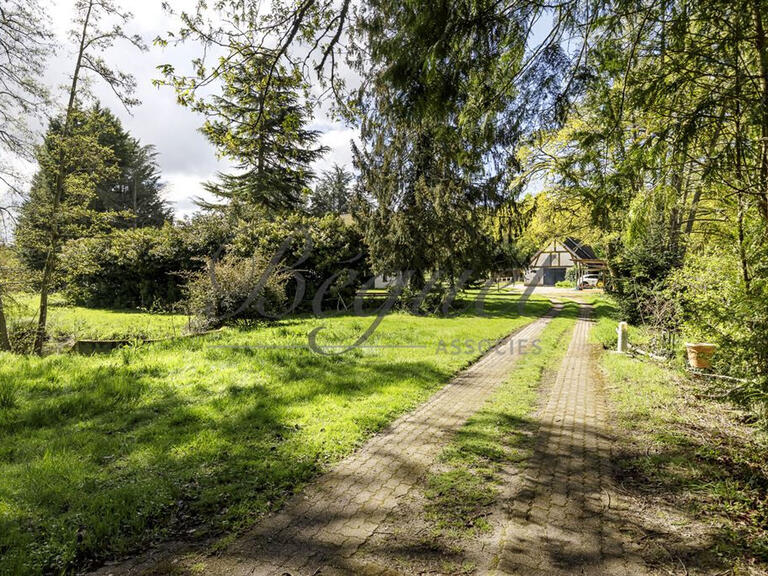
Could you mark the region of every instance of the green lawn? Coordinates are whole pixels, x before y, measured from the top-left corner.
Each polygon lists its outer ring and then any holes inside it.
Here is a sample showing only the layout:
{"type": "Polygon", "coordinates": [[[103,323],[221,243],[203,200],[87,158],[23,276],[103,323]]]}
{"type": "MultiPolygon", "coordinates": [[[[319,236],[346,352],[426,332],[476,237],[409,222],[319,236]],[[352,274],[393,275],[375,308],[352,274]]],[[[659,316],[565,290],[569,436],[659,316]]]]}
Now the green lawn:
{"type": "Polygon", "coordinates": [[[231,328],[206,337],[125,348],[104,356],[53,355],[45,358],[0,356],[0,574],[54,573],[87,567],[140,549],[150,543],[177,535],[197,537],[239,530],[278,505],[298,487],[355,448],[371,434],[423,400],[479,353],[452,354],[439,346],[440,341],[496,339],[543,313],[550,305],[542,301],[529,302],[523,315],[517,315],[517,297],[507,294],[489,295],[484,317],[468,314],[450,318],[418,317],[395,313],[386,318],[367,345],[421,345],[425,348],[358,349],[342,356],[321,356],[304,349],[248,349],[254,345],[303,345],[310,330],[325,324],[318,341],[330,344],[351,343],[374,319],[340,315],[331,319],[296,318],[249,330],[231,328]]]}
{"type": "MultiPolygon", "coordinates": [[[[81,339],[105,339],[158,338],[181,335],[185,330],[188,323],[188,316],[180,314],[150,313],[136,310],[114,310],[92,309],[76,306],[67,305],[59,295],[53,295],[50,300],[48,330],[51,337],[56,340],[81,339]]],[[[30,294],[14,296],[15,303],[9,305],[10,322],[29,321],[36,320],[38,311],[38,297],[30,294]]]]}

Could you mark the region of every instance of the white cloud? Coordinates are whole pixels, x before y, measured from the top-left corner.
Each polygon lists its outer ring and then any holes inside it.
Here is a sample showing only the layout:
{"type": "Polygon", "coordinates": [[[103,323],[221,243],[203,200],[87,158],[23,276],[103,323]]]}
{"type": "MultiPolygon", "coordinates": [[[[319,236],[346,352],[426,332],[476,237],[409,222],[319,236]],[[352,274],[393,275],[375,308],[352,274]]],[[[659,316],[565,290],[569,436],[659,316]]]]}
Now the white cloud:
{"type": "Polygon", "coordinates": [[[165,186],[163,192],[163,196],[173,207],[176,218],[181,219],[191,215],[198,210],[194,200],[199,199],[210,201],[216,199],[213,195],[209,193],[203,188],[203,183],[208,179],[185,173],[166,173],[164,177],[165,186]]]}
{"type": "Polygon", "coordinates": [[[323,133],[319,140],[320,144],[329,148],[329,152],[321,159],[315,163],[314,168],[317,172],[328,169],[334,164],[346,167],[351,170],[352,166],[352,142],[359,140],[358,130],[338,125],[329,129],[323,133]]]}

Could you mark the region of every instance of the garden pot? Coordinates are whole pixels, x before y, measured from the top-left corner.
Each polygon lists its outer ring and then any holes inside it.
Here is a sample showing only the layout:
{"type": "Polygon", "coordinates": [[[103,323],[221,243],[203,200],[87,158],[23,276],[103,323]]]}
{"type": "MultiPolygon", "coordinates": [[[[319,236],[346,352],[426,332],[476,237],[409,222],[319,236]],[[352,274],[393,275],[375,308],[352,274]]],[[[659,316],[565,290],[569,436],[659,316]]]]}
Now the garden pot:
{"type": "Polygon", "coordinates": [[[715,352],[717,347],[715,344],[709,343],[686,343],[687,354],[689,363],[693,368],[700,369],[707,369],[711,367],[711,359],[715,352]]]}

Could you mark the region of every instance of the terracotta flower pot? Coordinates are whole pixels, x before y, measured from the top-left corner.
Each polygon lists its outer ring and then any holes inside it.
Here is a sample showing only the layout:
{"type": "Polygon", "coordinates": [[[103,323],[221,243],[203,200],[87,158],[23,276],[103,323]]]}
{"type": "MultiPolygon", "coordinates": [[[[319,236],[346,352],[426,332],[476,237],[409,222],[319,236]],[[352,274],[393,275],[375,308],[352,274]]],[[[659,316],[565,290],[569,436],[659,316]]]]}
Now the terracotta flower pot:
{"type": "Polygon", "coordinates": [[[715,352],[717,347],[717,345],[710,343],[686,343],[687,355],[691,367],[699,369],[706,369],[711,367],[711,359],[715,352]]]}

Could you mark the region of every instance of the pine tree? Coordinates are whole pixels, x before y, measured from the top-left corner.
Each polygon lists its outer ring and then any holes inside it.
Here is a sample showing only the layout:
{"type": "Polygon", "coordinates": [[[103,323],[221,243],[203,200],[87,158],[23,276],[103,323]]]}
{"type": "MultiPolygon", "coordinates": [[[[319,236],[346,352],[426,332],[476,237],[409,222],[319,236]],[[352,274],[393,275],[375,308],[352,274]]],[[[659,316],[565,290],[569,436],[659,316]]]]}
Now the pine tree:
{"type": "Polygon", "coordinates": [[[96,104],[88,112],[95,120],[92,124],[97,132],[96,136],[101,144],[112,149],[115,154],[119,172],[116,177],[100,184],[97,190],[97,196],[92,206],[96,211],[104,213],[115,212],[121,213],[120,217],[111,218],[110,223],[113,227],[122,228],[152,226],[160,226],[172,218],[172,212],[161,196],[163,187],[154,146],[144,145],[125,130],[120,121],[111,111],[96,104]]]}
{"type": "Polygon", "coordinates": [[[321,216],[327,214],[344,214],[350,212],[351,186],[354,176],[343,167],[335,164],[332,169],[323,172],[311,196],[309,209],[313,214],[321,216]]]}
{"type": "Polygon", "coordinates": [[[290,70],[281,65],[271,66],[273,60],[261,54],[252,52],[246,47],[236,47],[240,54],[238,63],[229,67],[222,77],[223,94],[213,98],[201,108],[208,117],[201,130],[216,147],[220,155],[233,160],[238,171],[232,174],[219,174],[219,182],[207,184],[206,188],[227,203],[255,206],[277,211],[298,209],[302,206],[314,176],[310,164],[327,152],[325,148],[317,146],[319,132],[305,128],[310,116],[310,108],[300,100],[299,90],[303,87],[298,70],[290,70]]]}

